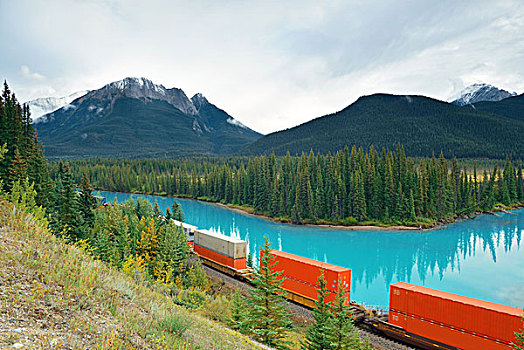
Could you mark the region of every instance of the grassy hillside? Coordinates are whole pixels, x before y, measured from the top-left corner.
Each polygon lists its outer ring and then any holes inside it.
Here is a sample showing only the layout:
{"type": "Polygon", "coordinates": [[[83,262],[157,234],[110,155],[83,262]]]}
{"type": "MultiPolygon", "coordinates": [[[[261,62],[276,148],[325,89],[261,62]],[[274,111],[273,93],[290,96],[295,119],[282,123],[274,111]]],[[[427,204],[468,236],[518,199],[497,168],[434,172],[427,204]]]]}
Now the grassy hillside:
{"type": "Polygon", "coordinates": [[[95,260],[82,248],[69,245],[47,231],[46,223],[13,207],[13,205],[0,198],[0,309],[0,348],[11,345],[15,348],[52,348],[129,349],[133,348],[148,349],[253,349],[261,347],[247,338],[174,304],[173,299],[147,283],[123,274],[101,262],[95,260]]]}
{"type": "Polygon", "coordinates": [[[337,113],[318,118],[293,128],[273,133],[259,139],[244,149],[241,154],[261,154],[274,152],[278,155],[283,155],[288,151],[292,154],[313,151],[323,153],[334,152],[345,147],[355,145],[367,149],[372,145],[379,148],[393,149],[397,143],[402,143],[407,154],[411,156],[431,156],[433,152],[438,155],[442,149],[446,157],[454,156],[465,158],[487,157],[492,158],[504,158],[508,153],[517,158],[524,158],[524,121],[496,115],[480,112],[472,108],[461,107],[422,96],[398,96],[383,94],[377,94],[364,97],[337,113]]]}

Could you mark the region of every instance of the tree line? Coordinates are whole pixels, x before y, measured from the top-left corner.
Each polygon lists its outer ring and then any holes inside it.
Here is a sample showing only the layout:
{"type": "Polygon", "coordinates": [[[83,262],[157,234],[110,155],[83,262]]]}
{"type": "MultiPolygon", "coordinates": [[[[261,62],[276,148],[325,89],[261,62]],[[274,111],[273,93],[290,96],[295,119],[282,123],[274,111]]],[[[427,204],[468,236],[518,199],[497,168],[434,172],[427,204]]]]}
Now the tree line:
{"type": "Polygon", "coordinates": [[[42,148],[39,142],[35,131],[31,123],[30,111],[28,105],[21,105],[18,101],[15,95],[9,88],[5,81],[0,99],[0,146],[6,146],[6,152],[3,158],[0,162],[0,190],[8,190],[23,183],[27,180],[28,185],[33,183],[36,194],[36,201],[38,205],[49,206],[51,197],[52,185],[46,161],[43,155],[42,148]]]}
{"type": "MultiPolygon", "coordinates": [[[[278,157],[274,155],[236,158],[170,160],[150,159],[135,160],[95,159],[71,161],[70,166],[76,178],[86,173],[96,188],[118,191],[180,196],[214,201],[252,208],[255,212],[293,223],[325,223],[346,224],[369,223],[429,225],[437,220],[454,218],[459,215],[495,209],[498,205],[511,206],[524,202],[524,188],[522,172],[522,162],[506,158],[504,165],[478,171],[475,162],[469,170],[459,165],[457,159],[447,160],[443,156],[419,159],[407,158],[400,144],[396,150],[379,152],[372,147],[366,152],[361,148],[345,148],[333,154],[322,155],[313,153],[291,156],[278,157]]],[[[50,171],[56,169],[56,162],[50,171]]]]}
{"type": "Polygon", "coordinates": [[[21,105],[5,81],[0,101],[0,193],[6,193],[9,200],[17,206],[39,214],[47,219],[54,234],[74,244],[78,244],[87,249],[99,259],[125,271],[134,273],[137,271],[153,282],[161,282],[165,285],[187,288],[205,284],[205,276],[199,265],[190,261],[186,237],[182,230],[173,224],[170,218],[182,219],[182,213],[179,206],[173,205],[172,212],[160,213],[158,206],[153,207],[150,203],[142,201],[132,202],[105,207],[97,210],[89,178],[84,175],[76,182],[68,165],[62,162],[58,163],[52,177],[49,175],[48,165],[32,124],[28,105],[21,105]]]}

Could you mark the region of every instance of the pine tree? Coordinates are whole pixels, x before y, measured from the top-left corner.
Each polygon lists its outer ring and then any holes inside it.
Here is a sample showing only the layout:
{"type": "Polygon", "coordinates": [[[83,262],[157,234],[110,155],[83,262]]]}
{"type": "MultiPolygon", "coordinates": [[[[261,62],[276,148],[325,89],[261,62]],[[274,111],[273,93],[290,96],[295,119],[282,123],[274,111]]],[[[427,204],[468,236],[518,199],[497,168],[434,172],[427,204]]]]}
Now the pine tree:
{"type": "Polygon", "coordinates": [[[249,331],[249,311],[248,311],[245,298],[237,291],[233,295],[230,305],[229,309],[231,314],[227,321],[228,326],[233,329],[238,331],[244,334],[249,331]]]}
{"type": "Polygon", "coordinates": [[[11,163],[11,166],[9,170],[9,183],[13,183],[16,181],[24,181],[28,174],[28,165],[26,159],[22,158],[22,157],[18,149],[15,149],[14,158],[11,163]]]}
{"type": "Polygon", "coordinates": [[[286,348],[286,344],[283,339],[285,336],[290,325],[287,308],[280,288],[282,283],[279,277],[282,272],[276,271],[277,265],[276,257],[271,254],[271,247],[266,236],[265,239],[265,245],[261,249],[260,268],[254,273],[253,282],[255,288],[250,291],[250,297],[247,304],[250,310],[249,321],[248,319],[249,328],[255,339],[269,346],[279,349],[286,348]]]}
{"type": "Polygon", "coordinates": [[[247,260],[246,264],[248,265],[246,266],[253,268],[253,257],[251,253],[248,253],[247,260]]]}
{"type": "Polygon", "coordinates": [[[364,190],[364,183],[362,179],[362,175],[359,171],[355,173],[354,181],[353,202],[353,215],[357,221],[362,221],[366,219],[367,215],[366,210],[366,206],[364,190]]]}
{"type": "Polygon", "coordinates": [[[157,255],[154,264],[155,267],[153,275],[157,278],[161,278],[166,283],[173,282],[175,277],[183,273],[189,257],[190,253],[185,233],[181,227],[176,225],[172,222],[167,222],[159,231],[157,255]],[[171,278],[166,278],[167,275],[171,275],[171,278]]]}
{"type": "Polygon", "coordinates": [[[516,343],[513,343],[512,345],[515,350],[524,350],[524,316],[522,316],[523,327],[521,328],[520,332],[514,332],[515,334],[516,339],[516,343]]]}
{"type": "Polygon", "coordinates": [[[79,229],[81,222],[79,219],[78,200],[78,195],[76,192],[76,186],[74,182],[73,177],[68,164],[60,162],[55,185],[54,202],[51,219],[51,226],[56,234],[75,241],[80,238],[81,234],[79,229]]]}
{"type": "Polygon", "coordinates": [[[92,193],[93,189],[89,182],[89,180],[86,173],[84,173],[81,181],[80,188],[80,195],[78,201],[80,214],[81,214],[83,226],[81,230],[83,234],[81,238],[85,238],[87,236],[87,232],[94,226],[94,210],[96,207],[95,199],[92,193]]]}
{"type": "Polygon", "coordinates": [[[171,206],[172,212],[172,218],[178,221],[182,222],[183,220],[183,213],[181,207],[181,206],[178,202],[174,201],[172,207],[171,206]]]}
{"type": "Polygon", "coordinates": [[[327,283],[324,276],[324,272],[322,269],[321,274],[318,278],[317,296],[317,300],[315,303],[316,307],[313,311],[313,315],[314,322],[308,329],[305,337],[306,339],[304,344],[302,344],[302,349],[307,350],[328,350],[332,349],[330,333],[333,320],[329,306],[326,302],[329,292],[326,287],[327,283]]]}
{"type": "MultiPolygon", "coordinates": [[[[5,144],[1,145],[0,143],[0,165],[4,158],[4,157],[8,150],[7,149],[7,145],[5,144]]],[[[3,191],[3,187],[4,181],[0,176],[0,193],[1,195],[3,191]]]]}
{"type": "Polygon", "coordinates": [[[331,308],[333,316],[333,320],[329,334],[330,336],[331,349],[340,350],[349,350],[360,349],[361,345],[361,341],[359,335],[354,326],[351,313],[348,305],[346,305],[345,294],[341,281],[339,281],[336,298],[331,308]]]}

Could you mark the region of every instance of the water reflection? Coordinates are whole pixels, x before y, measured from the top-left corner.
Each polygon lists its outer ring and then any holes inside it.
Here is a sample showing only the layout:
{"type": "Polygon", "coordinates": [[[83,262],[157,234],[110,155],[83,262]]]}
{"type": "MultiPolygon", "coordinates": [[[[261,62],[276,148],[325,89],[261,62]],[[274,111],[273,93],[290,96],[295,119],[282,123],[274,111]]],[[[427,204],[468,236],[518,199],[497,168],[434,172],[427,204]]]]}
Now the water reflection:
{"type": "MultiPolygon", "coordinates": [[[[498,216],[482,215],[473,220],[464,221],[431,231],[386,232],[382,231],[351,231],[278,224],[252,216],[244,215],[216,205],[185,199],[178,199],[185,214],[185,221],[191,224],[240,238],[248,241],[248,248],[257,263],[257,250],[263,243],[265,234],[277,249],[352,269],[352,299],[381,307],[387,307],[388,285],[401,280],[479,298],[521,307],[518,303],[524,298],[520,293],[500,292],[519,290],[524,291],[524,250],[520,249],[524,228],[524,210],[517,210],[518,216],[506,214],[498,216]]],[[[157,201],[163,211],[172,204],[173,198],[142,196],[151,201],[157,201]]],[[[103,192],[110,201],[116,196],[119,202],[127,199],[129,195],[103,192]]]]}

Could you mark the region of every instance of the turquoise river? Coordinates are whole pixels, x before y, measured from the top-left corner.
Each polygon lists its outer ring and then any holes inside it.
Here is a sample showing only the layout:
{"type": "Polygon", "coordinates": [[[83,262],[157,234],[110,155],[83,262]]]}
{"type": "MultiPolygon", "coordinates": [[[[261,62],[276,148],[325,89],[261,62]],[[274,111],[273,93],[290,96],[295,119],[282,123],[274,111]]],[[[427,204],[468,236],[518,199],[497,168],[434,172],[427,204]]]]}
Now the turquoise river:
{"type": "MultiPolygon", "coordinates": [[[[213,204],[194,200],[177,198],[184,213],[184,221],[190,224],[240,238],[248,242],[248,248],[255,258],[266,234],[272,243],[272,248],[352,269],[351,299],[369,306],[387,308],[389,295],[389,285],[399,281],[404,281],[454,293],[517,307],[524,307],[524,209],[514,210],[515,215],[501,213],[497,216],[481,215],[472,220],[462,221],[432,230],[420,231],[355,231],[274,223],[266,219],[244,214],[213,204]]],[[[173,204],[174,198],[99,191],[110,202],[116,198],[119,203],[131,198],[144,198],[153,203],[157,201],[162,211],[173,204]]]]}

